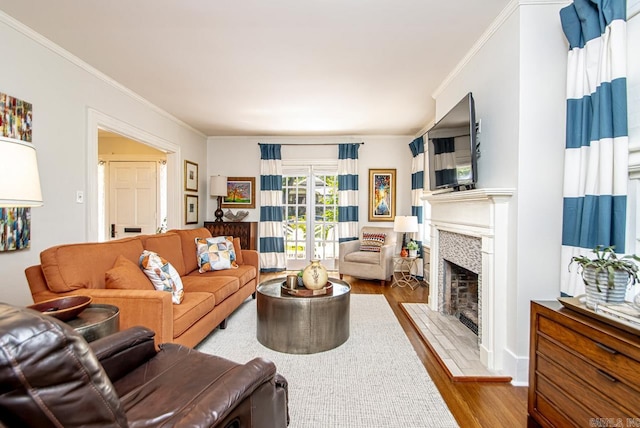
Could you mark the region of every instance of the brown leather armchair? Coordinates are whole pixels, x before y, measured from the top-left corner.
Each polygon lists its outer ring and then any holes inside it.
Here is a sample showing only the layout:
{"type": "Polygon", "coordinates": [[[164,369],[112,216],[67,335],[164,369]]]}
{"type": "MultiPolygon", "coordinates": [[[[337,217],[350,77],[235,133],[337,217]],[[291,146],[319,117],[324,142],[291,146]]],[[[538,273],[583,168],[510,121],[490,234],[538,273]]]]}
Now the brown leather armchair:
{"type": "Polygon", "coordinates": [[[88,344],[78,333],[62,322],[31,310],[0,303],[0,426],[14,427],[72,427],[81,426],[106,427],[286,427],[288,423],[287,381],[277,373],[273,362],[257,358],[243,365],[175,344],[162,344],[158,351],[154,346],[154,332],[142,327],[133,327],[88,344]]]}

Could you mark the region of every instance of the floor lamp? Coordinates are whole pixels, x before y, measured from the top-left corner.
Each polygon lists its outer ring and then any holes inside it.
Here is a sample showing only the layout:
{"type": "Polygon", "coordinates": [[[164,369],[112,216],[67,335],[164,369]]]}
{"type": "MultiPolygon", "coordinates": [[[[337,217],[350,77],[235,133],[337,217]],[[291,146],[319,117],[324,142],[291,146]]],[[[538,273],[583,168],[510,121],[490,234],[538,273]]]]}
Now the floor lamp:
{"type": "Polygon", "coordinates": [[[406,237],[407,233],[411,233],[418,232],[418,220],[417,216],[396,216],[394,220],[394,231],[399,233],[403,233],[402,244],[402,252],[406,254],[406,249],[407,241],[406,237]]]}
{"type": "Polygon", "coordinates": [[[43,205],[35,148],[31,143],[0,137],[0,207],[33,207],[43,205]]]}
{"type": "Polygon", "coordinates": [[[227,196],[227,177],[218,175],[216,176],[210,176],[210,196],[218,197],[217,198],[218,207],[214,213],[215,217],[215,222],[223,222],[222,198],[227,196]]]}

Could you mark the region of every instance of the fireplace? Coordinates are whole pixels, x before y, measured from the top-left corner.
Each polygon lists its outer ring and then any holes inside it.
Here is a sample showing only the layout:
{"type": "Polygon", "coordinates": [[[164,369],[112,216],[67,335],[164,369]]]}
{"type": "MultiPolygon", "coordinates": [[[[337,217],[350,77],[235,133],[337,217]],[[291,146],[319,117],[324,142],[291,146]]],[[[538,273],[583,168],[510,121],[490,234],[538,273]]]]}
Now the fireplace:
{"type": "MultiPolygon", "coordinates": [[[[463,281],[470,279],[474,282],[475,295],[473,299],[473,313],[468,310],[464,312],[465,317],[472,318],[475,325],[474,331],[478,336],[478,343],[481,344],[481,326],[479,297],[482,284],[482,242],[480,238],[444,230],[439,230],[439,245],[438,266],[440,267],[437,282],[439,291],[438,296],[438,311],[460,318],[459,301],[459,278],[463,281]]],[[[465,307],[469,302],[464,302],[465,307]]]]}
{"type": "Polygon", "coordinates": [[[444,281],[444,305],[443,312],[453,315],[457,319],[477,336],[479,319],[478,314],[478,299],[479,275],[454,263],[445,260],[444,281]]]}
{"type": "Polygon", "coordinates": [[[431,205],[431,270],[432,286],[430,290],[429,305],[432,310],[462,317],[467,324],[469,318],[477,327],[478,343],[481,361],[485,367],[493,371],[502,371],[503,360],[506,349],[507,295],[509,204],[513,191],[509,189],[477,189],[473,190],[438,194],[425,196],[431,205]],[[463,280],[457,279],[465,285],[463,300],[452,301],[452,294],[457,300],[461,290],[454,291],[450,281],[453,274],[459,271],[463,272],[463,280]]]}

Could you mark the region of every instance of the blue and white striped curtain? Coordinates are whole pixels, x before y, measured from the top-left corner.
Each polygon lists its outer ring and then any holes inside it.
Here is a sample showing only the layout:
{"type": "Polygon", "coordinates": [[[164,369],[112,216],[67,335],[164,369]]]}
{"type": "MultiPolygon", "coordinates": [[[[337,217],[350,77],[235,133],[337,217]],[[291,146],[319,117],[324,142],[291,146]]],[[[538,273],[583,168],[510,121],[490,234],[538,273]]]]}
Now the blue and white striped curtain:
{"type": "Polygon", "coordinates": [[[260,144],[261,156],[260,197],[261,202],[259,230],[260,256],[261,272],[275,272],[285,270],[286,266],[284,246],[284,217],[282,199],[282,173],[281,144],[260,144]]]}
{"type": "Polygon", "coordinates": [[[424,186],[424,140],[422,136],[413,140],[409,145],[413,157],[412,161],[411,188],[411,198],[412,202],[411,213],[412,216],[417,216],[418,220],[418,226],[417,239],[415,239],[419,245],[419,257],[423,259],[422,238],[424,236],[423,213],[423,204],[421,198],[424,186]]]}
{"type": "Polygon", "coordinates": [[[568,272],[567,267],[572,256],[580,254],[590,255],[590,251],[598,245],[615,246],[616,253],[624,253],[627,196],[628,154],[626,67],[626,2],[622,0],[575,0],[571,5],[562,9],[560,13],[564,33],[569,43],[567,90],[567,114],[562,245],[562,272],[561,293],[573,296],[584,293],[584,284],[575,272],[568,272]]]}
{"type": "Polygon", "coordinates": [[[338,163],[338,230],[339,243],[358,239],[359,234],[358,221],[359,216],[358,199],[358,183],[359,179],[358,170],[358,151],[360,144],[339,144],[338,163]]]}

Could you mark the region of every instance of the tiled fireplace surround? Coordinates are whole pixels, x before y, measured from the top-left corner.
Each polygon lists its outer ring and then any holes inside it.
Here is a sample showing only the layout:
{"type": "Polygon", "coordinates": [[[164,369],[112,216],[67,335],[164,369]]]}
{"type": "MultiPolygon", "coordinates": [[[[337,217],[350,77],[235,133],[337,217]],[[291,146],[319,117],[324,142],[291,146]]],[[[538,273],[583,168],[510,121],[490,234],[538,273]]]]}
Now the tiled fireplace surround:
{"type": "Polygon", "coordinates": [[[432,279],[429,300],[430,310],[443,312],[445,305],[444,274],[445,260],[463,267],[479,275],[478,294],[478,338],[481,363],[490,370],[500,372],[503,367],[503,354],[506,342],[506,306],[507,281],[509,204],[514,190],[494,188],[436,194],[424,196],[431,205],[431,270],[430,275],[432,279]]]}

